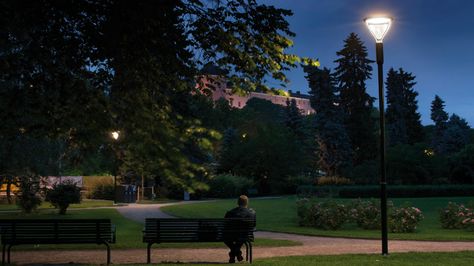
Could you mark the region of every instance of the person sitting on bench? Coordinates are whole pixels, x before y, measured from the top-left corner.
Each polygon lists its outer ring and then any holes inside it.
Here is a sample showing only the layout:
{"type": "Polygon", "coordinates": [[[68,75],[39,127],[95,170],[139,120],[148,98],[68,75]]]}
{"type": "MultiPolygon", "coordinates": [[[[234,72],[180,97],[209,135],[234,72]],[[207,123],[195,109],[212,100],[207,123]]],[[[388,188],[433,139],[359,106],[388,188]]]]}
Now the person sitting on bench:
{"type": "MultiPolygon", "coordinates": [[[[237,201],[238,207],[234,208],[230,210],[225,214],[225,218],[249,218],[256,219],[256,214],[254,210],[248,208],[249,199],[246,195],[241,195],[237,201]]],[[[239,241],[226,241],[225,244],[230,248],[229,257],[229,263],[235,263],[236,257],[239,262],[243,260],[241,249],[243,243],[239,241]]]]}

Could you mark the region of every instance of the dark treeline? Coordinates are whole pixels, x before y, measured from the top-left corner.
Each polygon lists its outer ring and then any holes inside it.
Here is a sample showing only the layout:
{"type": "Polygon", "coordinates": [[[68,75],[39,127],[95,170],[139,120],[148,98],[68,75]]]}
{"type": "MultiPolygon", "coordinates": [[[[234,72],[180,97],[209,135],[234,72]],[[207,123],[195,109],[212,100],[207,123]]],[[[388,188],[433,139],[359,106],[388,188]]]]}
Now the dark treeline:
{"type": "MultiPolygon", "coordinates": [[[[87,0],[71,1],[0,1],[0,122],[0,176],[9,183],[18,178],[30,183],[45,175],[80,175],[117,174],[127,181],[141,179],[163,189],[162,195],[204,191],[212,187],[218,175],[242,176],[261,193],[291,193],[298,184],[312,184],[320,173],[345,177],[357,183],[374,183],[377,177],[377,111],[373,106],[374,98],[367,94],[365,81],[371,77],[373,61],[367,58],[367,50],[355,34],[350,35],[337,55],[335,71],[314,68],[316,61],[286,53],[294,35],[286,18],[292,15],[291,11],[260,4],[253,0],[201,1],[144,1],[136,2],[121,0],[93,1],[87,0]],[[313,106],[318,111],[316,115],[301,116],[292,100],[284,107],[255,99],[241,110],[231,109],[225,101],[212,102],[197,90],[196,85],[200,69],[210,61],[222,70],[236,94],[254,90],[269,91],[264,79],[270,77],[284,84],[288,82],[285,71],[304,62],[313,106]],[[113,140],[109,134],[119,132],[119,139],[113,140]]],[[[450,116],[443,110],[444,103],[438,96],[433,103],[432,116],[435,126],[423,127],[419,124],[413,74],[401,70],[390,70],[387,86],[388,103],[387,116],[390,147],[388,153],[390,182],[409,183],[438,182],[472,182],[473,168],[471,131],[465,120],[454,114],[450,116]]]]}

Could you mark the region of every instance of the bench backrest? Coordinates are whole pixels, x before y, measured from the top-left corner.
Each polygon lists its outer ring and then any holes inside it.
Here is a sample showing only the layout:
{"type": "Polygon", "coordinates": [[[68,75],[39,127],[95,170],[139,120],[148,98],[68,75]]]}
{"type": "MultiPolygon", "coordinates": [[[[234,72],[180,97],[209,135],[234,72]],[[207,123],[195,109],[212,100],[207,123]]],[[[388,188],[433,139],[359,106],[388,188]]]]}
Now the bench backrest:
{"type": "Polygon", "coordinates": [[[229,240],[237,240],[245,242],[254,240],[255,220],[243,218],[224,218],[202,219],[167,218],[163,219],[157,218],[147,218],[145,221],[145,226],[143,238],[144,242],[152,243],[169,242],[221,242],[229,240]]]}
{"type": "Polygon", "coordinates": [[[30,219],[2,219],[0,222],[0,229],[2,244],[52,244],[56,243],[60,244],[75,243],[95,243],[99,244],[104,242],[111,243],[115,243],[115,236],[110,219],[38,219],[34,220],[30,219]]]}

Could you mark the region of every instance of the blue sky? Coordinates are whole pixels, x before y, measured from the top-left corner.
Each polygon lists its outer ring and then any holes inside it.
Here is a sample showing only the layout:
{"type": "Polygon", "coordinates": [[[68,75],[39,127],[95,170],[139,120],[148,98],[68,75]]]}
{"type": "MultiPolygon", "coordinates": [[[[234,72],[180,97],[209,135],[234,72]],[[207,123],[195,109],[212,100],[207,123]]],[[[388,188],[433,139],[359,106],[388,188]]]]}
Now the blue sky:
{"type": "MultiPolygon", "coordinates": [[[[430,104],[437,93],[446,103],[446,111],[450,114],[455,113],[466,119],[474,128],[474,113],[471,107],[474,102],[474,0],[451,0],[447,1],[431,0],[312,0],[258,0],[262,3],[292,10],[294,15],[288,18],[292,31],[298,35],[294,38],[295,46],[289,51],[302,56],[320,58],[321,66],[333,69],[337,51],[343,47],[343,40],[352,32],[358,34],[368,49],[370,58],[375,60],[375,42],[363,23],[363,18],[375,14],[387,14],[395,19],[390,31],[384,40],[385,63],[384,72],[386,73],[390,67],[398,68],[402,67],[405,71],[412,72],[416,77],[415,89],[418,93],[419,110],[424,125],[431,124],[430,115],[430,104]]],[[[308,88],[302,68],[289,71],[288,76],[291,81],[287,89],[307,92],[308,88]]],[[[377,88],[377,78],[375,74],[367,85],[368,93],[374,97],[378,97],[377,88]]]]}

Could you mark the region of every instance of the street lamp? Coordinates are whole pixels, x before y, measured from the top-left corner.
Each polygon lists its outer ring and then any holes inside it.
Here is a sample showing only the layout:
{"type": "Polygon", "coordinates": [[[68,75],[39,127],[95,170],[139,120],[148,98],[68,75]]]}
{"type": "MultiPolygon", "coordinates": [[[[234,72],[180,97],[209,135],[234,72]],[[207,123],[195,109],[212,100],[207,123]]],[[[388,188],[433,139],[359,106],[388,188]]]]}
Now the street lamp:
{"type": "MultiPolygon", "coordinates": [[[[117,152],[114,148],[115,155],[114,164],[114,205],[117,204],[117,181],[116,183],[117,177],[117,171],[118,167],[117,165],[118,163],[117,152]]],[[[118,131],[113,131],[112,133],[111,131],[111,136],[114,141],[118,141],[118,140],[120,136],[120,132],[118,131]]]]}
{"type": "Polygon", "coordinates": [[[386,17],[372,17],[364,19],[364,21],[376,41],[376,60],[378,67],[378,79],[379,101],[379,107],[380,139],[380,174],[381,172],[380,185],[381,211],[382,246],[382,255],[388,255],[388,237],[387,214],[387,194],[386,187],[387,183],[386,178],[385,155],[385,135],[384,112],[384,102],[383,79],[383,64],[384,60],[383,53],[383,39],[390,28],[392,22],[392,18],[386,17]]]}

